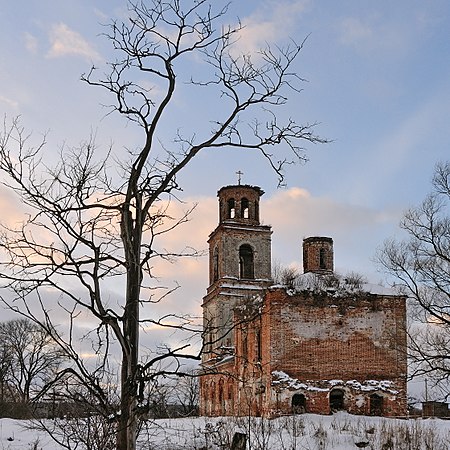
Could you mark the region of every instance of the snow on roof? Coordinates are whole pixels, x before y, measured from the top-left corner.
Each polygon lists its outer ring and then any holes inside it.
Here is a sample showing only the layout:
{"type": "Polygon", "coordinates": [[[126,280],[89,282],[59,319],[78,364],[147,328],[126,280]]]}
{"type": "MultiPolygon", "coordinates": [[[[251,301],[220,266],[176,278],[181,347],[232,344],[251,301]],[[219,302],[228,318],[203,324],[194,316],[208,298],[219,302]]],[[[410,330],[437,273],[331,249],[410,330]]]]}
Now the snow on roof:
{"type": "Polygon", "coordinates": [[[329,391],[333,388],[346,386],[356,390],[364,392],[381,391],[387,392],[391,394],[398,394],[397,390],[393,389],[394,383],[389,380],[366,380],[362,382],[355,380],[344,381],[339,379],[327,380],[311,381],[301,382],[297,379],[291,377],[286,373],[282,371],[272,371],[272,386],[279,386],[285,389],[295,390],[318,391],[329,391]]]}
{"type": "Polygon", "coordinates": [[[395,289],[376,284],[367,283],[363,276],[355,274],[350,274],[345,276],[334,273],[319,274],[311,272],[297,275],[292,285],[288,286],[280,284],[273,285],[272,288],[277,288],[282,287],[287,288],[288,293],[292,295],[296,293],[304,291],[317,292],[326,292],[328,295],[336,297],[359,294],[359,295],[368,294],[386,296],[397,296],[401,294],[395,289]]]}

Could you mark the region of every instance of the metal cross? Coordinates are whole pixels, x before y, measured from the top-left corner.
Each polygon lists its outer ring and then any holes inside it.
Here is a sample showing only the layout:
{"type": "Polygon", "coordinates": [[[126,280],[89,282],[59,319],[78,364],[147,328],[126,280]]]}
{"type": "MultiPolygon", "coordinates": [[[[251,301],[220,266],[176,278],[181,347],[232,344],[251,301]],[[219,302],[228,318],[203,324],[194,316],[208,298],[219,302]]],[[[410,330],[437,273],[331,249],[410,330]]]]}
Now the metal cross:
{"type": "Polygon", "coordinates": [[[242,184],[241,183],[241,176],[243,175],[243,171],[242,173],[240,170],[235,173],[238,175],[238,185],[242,184]]]}

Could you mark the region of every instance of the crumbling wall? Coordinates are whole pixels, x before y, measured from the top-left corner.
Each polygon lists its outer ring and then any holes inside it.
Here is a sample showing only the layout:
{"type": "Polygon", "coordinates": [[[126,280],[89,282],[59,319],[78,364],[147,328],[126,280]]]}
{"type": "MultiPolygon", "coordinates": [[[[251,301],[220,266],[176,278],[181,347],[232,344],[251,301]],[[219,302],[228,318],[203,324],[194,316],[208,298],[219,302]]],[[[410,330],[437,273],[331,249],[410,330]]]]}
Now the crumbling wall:
{"type": "MultiPolygon", "coordinates": [[[[287,295],[284,289],[273,289],[266,296],[270,335],[270,358],[272,371],[283,371],[292,378],[308,385],[307,390],[301,390],[310,400],[311,412],[330,413],[328,397],[332,386],[326,385],[341,380],[346,399],[346,411],[367,414],[370,409],[368,398],[372,392],[383,396],[383,415],[406,415],[406,315],[405,298],[400,296],[384,296],[364,294],[335,298],[330,295],[304,292],[296,295],[287,295]],[[390,385],[391,389],[374,388],[378,381],[390,385]],[[345,383],[355,381],[351,387],[345,383]]],[[[291,388],[285,394],[278,392],[273,395],[283,410],[291,408],[288,404],[295,390],[291,388]]]]}

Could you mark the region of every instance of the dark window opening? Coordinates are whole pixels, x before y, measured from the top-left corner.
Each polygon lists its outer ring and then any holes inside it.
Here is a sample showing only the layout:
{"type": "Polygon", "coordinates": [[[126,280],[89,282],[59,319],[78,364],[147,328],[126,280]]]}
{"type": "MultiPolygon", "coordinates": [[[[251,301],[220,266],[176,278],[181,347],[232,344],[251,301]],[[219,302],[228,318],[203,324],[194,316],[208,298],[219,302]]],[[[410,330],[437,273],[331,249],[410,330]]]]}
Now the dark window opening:
{"type": "Polygon", "coordinates": [[[330,400],[330,408],[332,412],[339,411],[344,409],[344,392],[339,389],[335,389],[330,392],[329,402],[330,400]]]}
{"type": "Polygon", "coordinates": [[[223,380],[220,380],[219,382],[219,386],[218,399],[220,404],[223,405],[224,399],[224,393],[223,384],[223,380]]]}
{"type": "Polygon", "coordinates": [[[236,218],[235,217],[235,200],[232,198],[228,200],[228,213],[227,217],[230,219],[236,218]]]}
{"type": "Polygon", "coordinates": [[[217,248],[215,250],[214,248],[213,261],[213,282],[217,281],[219,278],[219,256],[217,248]]]}
{"type": "Polygon", "coordinates": [[[292,398],[292,410],[293,414],[302,414],[306,412],[306,397],[302,394],[295,394],[292,398]]]}
{"type": "Polygon", "coordinates": [[[260,330],[257,330],[256,335],[256,359],[257,361],[261,361],[262,357],[262,347],[261,338],[261,334],[260,330]]]}
{"type": "Polygon", "coordinates": [[[254,219],[259,222],[259,205],[258,201],[255,201],[254,205],[254,209],[255,213],[254,211],[255,216],[254,219]]]}
{"type": "Polygon", "coordinates": [[[241,218],[249,219],[249,202],[247,198],[242,198],[241,201],[241,218]]]}
{"type": "Polygon", "coordinates": [[[233,398],[233,388],[230,386],[228,389],[228,400],[230,400],[230,402],[233,398]]]}
{"type": "Polygon", "coordinates": [[[239,249],[239,258],[240,274],[240,278],[249,279],[254,279],[254,256],[253,251],[250,245],[244,243],[239,249]]]}
{"type": "Polygon", "coordinates": [[[245,362],[248,358],[248,348],[247,333],[245,333],[242,338],[242,356],[245,362]]]}
{"type": "Polygon", "coordinates": [[[319,265],[320,269],[326,269],[326,250],[323,248],[321,248],[319,252],[319,265]]]}
{"type": "Polygon", "coordinates": [[[382,416],[383,414],[383,397],[377,394],[372,394],[370,397],[370,415],[375,416],[382,416]]]}

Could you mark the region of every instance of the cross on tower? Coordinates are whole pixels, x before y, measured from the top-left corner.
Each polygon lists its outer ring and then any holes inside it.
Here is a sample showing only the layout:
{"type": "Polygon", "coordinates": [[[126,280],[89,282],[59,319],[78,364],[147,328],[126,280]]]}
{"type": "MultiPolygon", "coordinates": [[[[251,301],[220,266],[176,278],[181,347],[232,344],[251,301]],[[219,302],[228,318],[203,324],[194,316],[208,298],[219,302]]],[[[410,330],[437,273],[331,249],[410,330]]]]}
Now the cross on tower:
{"type": "Polygon", "coordinates": [[[242,173],[240,170],[235,173],[238,175],[238,185],[242,184],[241,183],[241,176],[243,175],[243,171],[242,173]]]}

